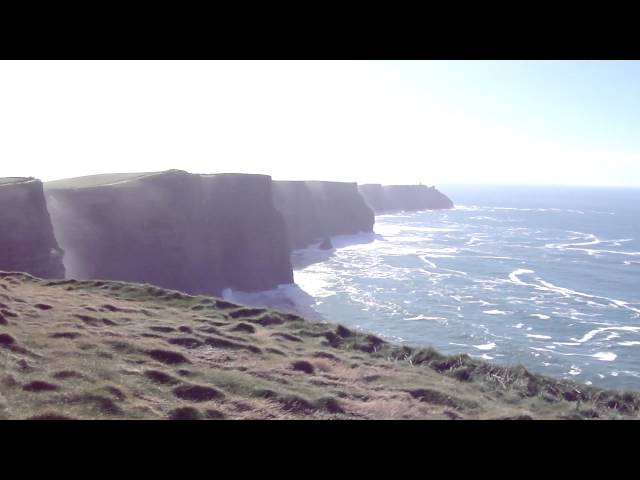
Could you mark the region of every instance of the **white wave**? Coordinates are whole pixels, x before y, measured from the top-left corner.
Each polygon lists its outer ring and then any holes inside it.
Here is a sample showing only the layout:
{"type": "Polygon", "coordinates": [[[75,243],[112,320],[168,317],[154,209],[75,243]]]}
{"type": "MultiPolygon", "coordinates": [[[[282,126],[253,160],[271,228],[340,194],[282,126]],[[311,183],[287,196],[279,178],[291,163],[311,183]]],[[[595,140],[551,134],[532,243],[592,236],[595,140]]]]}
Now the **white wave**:
{"type": "Polygon", "coordinates": [[[478,211],[483,209],[487,207],[476,206],[474,205],[456,205],[454,210],[461,211],[478,211]]]}
{"type": "Polygon", "coordinates": [[[495,310],[486,310],[482,312],[489,315],[507,315],[512,312],[501,311],[503,310],[493,309],[495,310]]]}
{"type": "Polygon", "coordinates": [[[629,252],[609,250],[596,249],[574,248],[566,248],[563,250],[583,251],[589,255],[608,254],[628,256],[640,256],[640,252],[629,252]]]}
{"type": "Polygon", "coordinates": [[[585,242],[575,243],[559,244],[561,243],[550,243],[545,245],[545,247],[550,248],[566,249],[566,248],[578,246],[594,245],[602,243],[602,240],[597,237],[593,234],[585,234],[590,240],[585,242]]]}
{"type": "Polygon", "coordinates": [[[592,357],[596,358],[603,361],[614,361],[617,357],[616,353],[610,352],[599,352],[597,353],[592,355],[592,357]]]}
{"type": "Polygon", "coordinates": [[[633,252],[603,249],[583,248],[587,246],[600,245],[621,246],[622,243],[633,241],[633,239],[627,238],[608,240],[603,240],[592,234],[587,234],[580,232],[569,231],[580,236],[571,238],[589,240],[584,242],[560,243],[548,243],[544,245],[547,248],[557,249],[563,251],[579,251],[584,252],[591,256],[595,255],[606,254],[622,255],[627,256],[640,256],[640,252],[633,252]]]}
{"type": "Polygon", "coordinates": [[[427,259],[425,255],[419,255],[418,258],[419,258],[430,267],[434,269],[438,268],[437,267],[437,265],[427,259]]]}
{"type": "Polygon", "coordinates": [[[487,220],[497,222],[502,222],[502,221],[492,217],[484,216],[475,216],[473,217],[469,217],[470,220],[487,220]]]}
{"type": "Polygon", "coordinates": [[[480,355],[474,354],[469,354],[470,357],[475,358],[479,358],[485,360],[492,360],[495,358],[485,353],[484,353],[480,355]]]}
{"type": "Polygon", "coordinates": [[[454,232],[459,230],[457,228],[439,227],[430,227],[414,226],[411,226],[403,228],[405,230],[409,230],[419,232],[454,232]]]}
{"type": "MultiPolygon", "coordinates": [[[[519,277],[524,274],[535,273],[534,271],[525,269],[518,269],[509,274],[509,279],[514,283],[520,285],[525,285],[533,287],[538,290],[558,293],[568,298],[575,296],[606,301],[611,306],[623,308],[634,312],[635,313],[640,314],[640,309],[630,306],[628,302],[601,296],[593,295],[563,287],[558,286],[537,277],[538,284],[523,282],[519,277]]],[[[592,302],[595,307],[605,307],[603,305],[592,302]]]]}
{"type": "Polygon", "coordinates": [[[422,248],[419,253],[423,254],[421,257],[439,258],[453,258],[454,254],[458,253],[458,249],[453,247],[446,247],[439,249],[426,249],[422,248]]]}
{"type": "Polygon", "coordinates": [[[492,342],[492,343],[485,344],[481,345],[473,345],[474,348],[481,350],[491,350],[495,348],[496,348],[496,344],[492,342]]]}
{"type": "Polygon", "coordinates": [[[572,376],[579,375],[583,371],[578,367],[574,365],[571,365],[571,367],[568,373],[570,375],[574,375],[572,376]]]}
{"type": "Polygon", "coordinates": [[[468,275],[466,272],[452,269],[440,268],[440,270],[450,272],[459,274],[464,276],[468,275]]]}
{"type": "Polygon", "coordinates": [[[473,234],[470,239],[466,242],[466,245],[471,246],[486,241],[485,235],[473,234]]]}
{"type": "Polygon", "coordinates": [[[294,271],[294,280],[296,284],[301,286],[307,293],[317,298],[321,298],[336,295],[336,291],[332,290],[330,281],[327,278],[328,274],[322,274],[316,271],[301,270],[297,271],[294,271]]]}
{"type": "Polygon", "coordinates": [[[427,320],[442,321],[446,321],[446,319],[442,317],[434,316],[416,315],[418,316],[405,318],[405,320],[411,321],[420,320],[427,320]]]}
{"type": "Polygon", "coordinates": [[[589,341],[593,339],[597,335],[602,332],[614,330],[615,331],[640,332],[640,327],[628,326],[624,326],[620,327],[605,327],[597,329],[592,330],[588,332],[582,337],[580,339],[572,338],[570,339],[579,343],[584,343],[589,341]]]}
{"type": "Polygon", "coordinates": [[[474,301],[469,300],[465,302],[469,304],[477,304],[481,306],[493,306],[497,305],[496,303],[492,303],[484,300],[472,300],[474,301]]]}
{"type": "Polygon", "coordinates": [[[530,208],[508,207],[477,207],[477,211],[478,210],[482,209],[490,211],[506,211],[529,212],[546,212],[569,213],[574,213],[584,215],[585,213],[584,211],[576,209],[547,208],[530,208]]]}
{"type": "Polygon", "coordinates": [[[542,314],[530,314],[531,317],[536,317],[540,319],[546,320],[551,318],[550,316],[542,314]]]}
{"type": "Polygon", "coordinates": [[[633,346],[640,345],[640,341],[626,341],[624,342],[618,342],[617,344],[621,346],[633,346]]]}
{"type": "Polygon", "coordinates": [[[288,312],[296,313],[314,320],[322,320],[322,316],[313,308],[316,303],[315,299],[297,285],[293,284],[282,284],[275,289],[259,292],[248,292],[236,291],[229,288],[222,291],[222,298],[232,302],[250,306],[272,308],[288,312]]]}
{"type": "Polygon", "coordinates": [[[504,256],[500,256],[478,255],[480,256],[475,256],[475,258],[492,259],[497,259],[512,260],[516,260],[512,257],[504,256]]]}
{"type": "Polygon", "coordinates": [[[552,338],[551,336],[542,335],[536,334],[526,334],[527,337],[532,338],[548,340],[552,338]]]}
{"type": "Polygon", "coordinates": [[[535,273],[535,271],[527,269],[519,268],[509,274],[509,279],[514,283],[524,285],[530,285],[520,280],[519,276],[524,274],[535,273]]]}

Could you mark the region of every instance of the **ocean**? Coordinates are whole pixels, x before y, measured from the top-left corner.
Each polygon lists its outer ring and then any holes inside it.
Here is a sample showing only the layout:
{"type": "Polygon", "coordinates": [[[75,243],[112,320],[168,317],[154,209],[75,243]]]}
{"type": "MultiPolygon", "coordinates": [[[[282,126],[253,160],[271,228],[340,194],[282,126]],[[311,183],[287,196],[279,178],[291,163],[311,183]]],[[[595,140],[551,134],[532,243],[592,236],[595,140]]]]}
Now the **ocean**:
{"type": "Polygon", "coordinates": [[[499,186],[438,186],[457,204],[454,210],[393,213],[376,217],[375,234],[334,237],[335,250],[328,252],[310,248],[293,253],[295,290],[287,290],[297,309],[323,319],[373,333],[391,341],[417,346],[431,346],[446,354],[465,353],[495,363],[509,365],[521,364],[535,372],[610,388],[640,388],[640,189],[620,188],[499,186]]]}

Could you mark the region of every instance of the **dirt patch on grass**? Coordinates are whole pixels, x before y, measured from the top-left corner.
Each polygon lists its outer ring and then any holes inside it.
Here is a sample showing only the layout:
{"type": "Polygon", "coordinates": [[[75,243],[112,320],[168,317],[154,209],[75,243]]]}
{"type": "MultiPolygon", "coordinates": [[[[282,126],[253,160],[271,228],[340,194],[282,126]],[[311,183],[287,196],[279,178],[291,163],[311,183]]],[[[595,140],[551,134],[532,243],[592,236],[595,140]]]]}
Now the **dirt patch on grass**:
{"type": "Polygon", "coordinates": [[[156,383],[167,385],[174,385],[180,382],[179,380],[164,372],[156,370],[148,370],[144,372],[144,376],[156,383]]]}
{"type": "Polygon", "coordinates": [[[304,360],[299,360],[301,361],[296,361],[292,363],[291,368],[294,370],[303,372],[307,374],[313,374],[315,370],[314,366],[309,362],[304,360]]]}
{"type": "Polygon", "coordinates": [[[189,361],[182,353],[167,350],[156,349],[146,352],[150,357],[162,363],[169,364],[169,365],[178,364],[189,363],[189,361]]]}
{"type": "Polygon", "coordinates": [[[200,385],[185,385],[175,388],[173,391],[176,396],[184,400],[196,402],[202,402],[219,399],[225,396],[221,391],[214,388],[200,385]]]}
{"type": "Polygon", "coordinates": [[[23,391],[36,392],[42,392],[55,391],[60,389],[57,385],[44,381],[39,380],[35,380],[28,383],[23,386],[23,391]]]}

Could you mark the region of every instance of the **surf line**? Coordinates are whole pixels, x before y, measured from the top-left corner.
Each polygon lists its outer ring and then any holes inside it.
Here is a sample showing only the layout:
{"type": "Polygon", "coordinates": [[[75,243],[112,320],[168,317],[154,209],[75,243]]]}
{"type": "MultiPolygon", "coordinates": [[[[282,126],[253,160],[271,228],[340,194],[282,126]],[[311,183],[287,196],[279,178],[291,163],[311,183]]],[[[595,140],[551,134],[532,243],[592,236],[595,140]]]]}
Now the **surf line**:
{"type": "Polygon", "coordinates": [[[565,297],[577,296],[587,298],[597,299],[606,301],[611,306],[618,308],[623,308],[640,315],[640,309],[629,306],[628,302],[624,301],[585,293],[558,286],[537,277],[536,278],[541,284],[532,283],[528,283],[521,280],[519,276],[526,274],[532,274],[536,271],[521,268],[514,271],[509,275],[509,278],[514,284],[530,286],[540,291],[546,291],[558,293],[565,297]]]}

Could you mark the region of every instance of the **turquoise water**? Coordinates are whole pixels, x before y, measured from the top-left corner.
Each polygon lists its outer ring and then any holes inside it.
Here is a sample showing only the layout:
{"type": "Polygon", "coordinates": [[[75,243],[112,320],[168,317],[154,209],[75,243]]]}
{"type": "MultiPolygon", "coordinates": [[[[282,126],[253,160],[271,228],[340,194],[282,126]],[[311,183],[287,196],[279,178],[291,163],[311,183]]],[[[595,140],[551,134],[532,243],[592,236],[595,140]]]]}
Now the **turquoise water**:
{"type": "Polygon", "coordinates": [[[640,389],[640,189],[536,187],[473,187],[451,186],[442,188],[458,205],[455,210],[400,213],[377,216],[374,234],[334,238],[336,249],[329,253],[311,249],[294,252],[295,282],[306,295],[306,301],[319,317],[378,334],[390,340],[416,345],[430,345],[445,353],[465,353],[502,364],[523,364],[533,371],[608,387],[640,389]]]}

